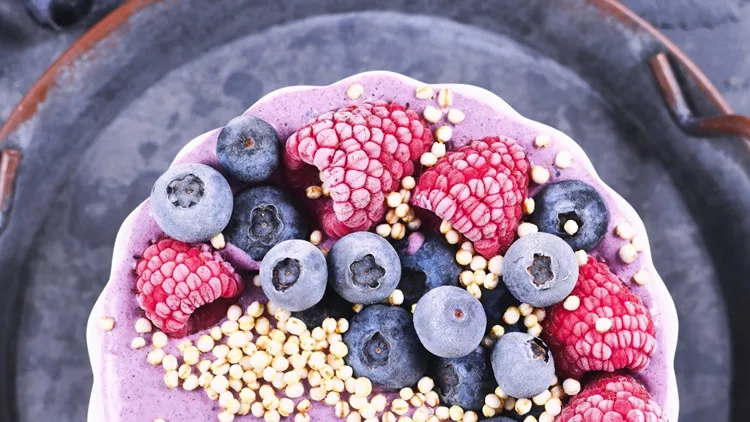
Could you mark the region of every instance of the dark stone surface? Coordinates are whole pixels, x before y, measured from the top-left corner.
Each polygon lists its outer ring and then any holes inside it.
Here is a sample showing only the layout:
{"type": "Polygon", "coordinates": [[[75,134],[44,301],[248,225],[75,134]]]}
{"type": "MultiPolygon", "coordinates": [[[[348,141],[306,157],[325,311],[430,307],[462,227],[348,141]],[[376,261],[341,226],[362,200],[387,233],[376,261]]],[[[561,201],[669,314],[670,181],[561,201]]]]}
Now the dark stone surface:
{"type": "MultiPolygon", "coordinates": [[[[426,81],[454,81],[480,85],[499,94],[524,115],[559,128],[581,143],[605,180],[637,209],[649,229],[656,265],[675,298],[682,325],[676,365],[682,401],[682,421],[729,421],[729,381],[733,369],[728,341],[727,312],[720,281],[742,275],[719,270],[708,250],[722,246],[721,239],[705,244],[706,221],[695,221],[701,198],[690,198],[685,184],[695,183],[696,190],[711,191],[693,178],[674,184],[673,179],[690,172],[691,168],[669,174],[661,160],[666,154],[678,161],[688,160],[672,149],[655,147],[654,139],[618,113],[619,102],[608,96],[586,70],[570,65],[587,80],[536,51],[503,36],[443,20],[388,14],[312,19],[243,36],[147,82],[116,80],[98,94],[100,101],[131,85],[144,89],[109,115],[86,119],[91,128],[77,128],[80,155],[66,164],[72,173],[54,181],[56,193],[49,204],[47,215],[28,255],[29,264],[14,267],[24,285],[25,302],[20,321],[16,382],[20,421],[45,420],[54,413],[60,421],[84,421],[91,378],[85,346],[85,320],[108,275],[114,237],[122,220],[149,192],[150,187],[175,154],[193,136],[220,125],[241,112],[264,93],[289,84],[326,84],[359,71],[385,67],[426,81]]],[[[726,1],[724,7],[680,20],[664,11],[657,13],[671,29],[667,32],[690,51],[738,109],[750,114],[750,46],[740,41],[748,38],[750,14],[747,2],[726,1]]],[[[81,29],[59,34],[36,28],[16,0],[0,0],[0,122],[47,64],[80,33],[81,29]]],[[[202,30],[185,28],[182,42],[198,42],[202,30]]],[[[474,18],[460,18],[486,28],[492,26],[478,12],[474,18]]],[[[646,15],[659,3],[633,0],[646,15]]],[[[686,153],[710,153],[686,143],[686,153]]],[[[694,171],[705,171],[708,165],[698,160],[694,171]]],[[[543,16],[525,17],[534,23],[542,21],[543,16]]],[[[0,382],[9,379],[0,373],[0,382]]]]}

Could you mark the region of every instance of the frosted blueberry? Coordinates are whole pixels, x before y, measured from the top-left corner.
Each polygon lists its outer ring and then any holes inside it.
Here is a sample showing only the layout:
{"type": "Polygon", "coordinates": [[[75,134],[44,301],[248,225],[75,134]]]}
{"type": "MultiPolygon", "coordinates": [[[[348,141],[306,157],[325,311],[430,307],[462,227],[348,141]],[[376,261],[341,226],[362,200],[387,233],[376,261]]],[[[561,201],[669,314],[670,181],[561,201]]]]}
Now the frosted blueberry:
{"type": "Polygon", "coordinates": [[[257,183],[267,180],[279,164],[279,157],[280,143],[278,135],[274,127],[260,118],[250,115],[243,115],[230,120],[219,134],[216,147],[217,155],[222,166],[234,177],[240,181],[257,183]]]}
{"type": "Polygon", "coordinates": [[[394,291],[401,277],[401,265],[397,253],[388,241],[376,234],[368,232],[356,232],[343,237],[334,245],[329,254],[328,260],[332,286],[339,295],[351,303],[368,304],[376,303],[384,300],[394,291]]]}
{"type": "Polygon", "coordinates": [[[541,339],[526,333],[515,332],[505,334],[499,338],[494,347],[491,358],[494,375],[497,382],[504,392],[513,397],[520,398],[531,398],[545,391],[553,381],[555,374],[554,360],[547,346],[541,339]]]}
{"type": "Polygon", "coordinates": [[[343,336],[343,341],[347,345],[349,352],[344,361],[352,368],[355,376],[368,378],[374,384],[386,389],[393,390],[414,385],[426,372],[430,356],[420,343],[415,332],[411,313],[399,307],[382,305],[372,305],[366,307],[352,318],[348,329],[343,336]]]}
{"type": "Polygon", "coordinates": [[[167,170],[155,183],[151,191],[150,200],[151,211],[157,223],[167,235],[178,240],[190,243],[207,241],[221,232],[229,222],[233,207],[232,192],[226,179],[217,171],[207,165],[195,163],[177,165],[167,170]]]}
{"type": "Polygon", "coordinates": [[[328,273],[326,261],[322,252],[312,243],[302,240],[293,239],[282,242],[273,247],[265,256],[262,261],[260,270],[261,286],[265,294],[271,302],[288,311],[301,311],[311,308],[323,298],[326,288],[328,273]]]}
{"type": "Polygon", "coordinates": [[[503,280],[509,291],[520,301],[538,307],[545,307],[560,302],[566,298],[573,289],[577,280],[579,267],[574,252],[566,242],[554,235],[539,232],[527,235],[515,241],[508,250],[505,256],[503,270],[503,280]]]}
{"type": "Polygon", "coordinates": [[[247,190],[234,197],[234,208],[230,221],[225,231],[227,240],[245,251],[252,258],[258,261],[262,260],[265,254],[275,245],[286,240],[304,238],[306,227],[304,219],[295,208],[286,194],[277,188],[270,186],[259,186],[247,190]]]}
{"type": "Polygon", "coordinates": [[[472,352],[480,343],[483,338],[486,327],[486,316],[481,302],[464,289],[452,286],[441,286],[427,292],[418,302],[414,314],[414,325],[420,340],[427,350],[436,356],[448,358],[456,358],[465,356],[472,352]]]}

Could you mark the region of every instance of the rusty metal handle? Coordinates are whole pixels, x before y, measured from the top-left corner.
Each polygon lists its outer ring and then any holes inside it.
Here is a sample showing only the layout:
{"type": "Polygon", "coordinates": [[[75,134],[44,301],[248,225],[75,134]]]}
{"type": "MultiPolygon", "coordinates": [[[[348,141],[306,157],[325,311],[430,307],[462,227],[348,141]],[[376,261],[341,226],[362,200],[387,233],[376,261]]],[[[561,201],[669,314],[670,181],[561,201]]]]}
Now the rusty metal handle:
{"type": "Polygon", "coordinates": [[[666,102],[677,122],[685,132],[692,135],[709,137],[730,135],[739,136],[750,140],[750,117],[734,114],[730,114],[707,117],[696,116],[691,109],[676,76],[670,60],[665,53],[660,53],[651,59],[651,66],[666,102]]]}
{"type": "Polygon", "coordinates": [[[7,224],[13,200],[14,188],[15,181],[22,156],[21,152],[13,149],[0,150],[0,233],[7,224]]]}

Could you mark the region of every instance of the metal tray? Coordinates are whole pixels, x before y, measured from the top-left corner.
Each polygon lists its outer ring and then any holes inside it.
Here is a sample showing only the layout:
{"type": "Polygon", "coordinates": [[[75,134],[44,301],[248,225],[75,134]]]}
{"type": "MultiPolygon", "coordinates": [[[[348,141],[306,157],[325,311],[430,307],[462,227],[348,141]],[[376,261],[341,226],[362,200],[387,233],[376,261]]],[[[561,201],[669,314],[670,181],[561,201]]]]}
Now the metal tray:
{"type": "Polygon", "coordinates": [[[730,108],[695,66],[663,36],[614,0],[513,0],[500,2],[431,0],[370,2],[366,0],[247,2],[242,0],[178,1],[131,0],[88,32],[44,75],[0,129],[0,227],[0,277],[2,281],[0,332],[0,420],[85,420],[91,377],[85,345],[86,318],[108,275],[114,237],[124,217],[148,195],[151,185],[186,141],[242,112],[264,93],[288,85],[327,84],[357,72],[375,69],[392,70],[425,81],[470,83],[494,91],[524,115],[562,130],[582,144],[605,181],[636,207],[648,228],[657,267],[674,296],[681,322],[676,364],[684,421],[728,421],[750,412],[749,402],[740,400],[749,365],[742,359],[750,348],[741,323],[750,316],[750,285],[743,282],[750,270],[750,147],[740,138],[725,137],[709,140],[684,133],[742,132],[748,120],[738,116],[725,117],[730,108]],[[713,119],[695,119],[693,115],[723,115],[713,119]]]}

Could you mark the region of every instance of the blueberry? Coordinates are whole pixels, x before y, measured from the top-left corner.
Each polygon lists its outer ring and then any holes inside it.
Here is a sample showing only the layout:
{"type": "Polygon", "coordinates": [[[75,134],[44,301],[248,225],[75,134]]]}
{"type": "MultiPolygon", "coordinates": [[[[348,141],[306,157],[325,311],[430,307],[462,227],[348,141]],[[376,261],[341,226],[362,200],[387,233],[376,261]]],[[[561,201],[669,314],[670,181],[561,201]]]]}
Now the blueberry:
{"type": "Polygon", "coordinates": [[[541,339],[526,333],[506,333],[499,338],[494,347],[491,358],[494,375],[497,382],[504,392],[513,397],[520,398],[531,398],[545,391],[553,381],[555,376],[554,360],[547,346],[541,339]]]}
{"type": "Polygon", "coordinates": [[[356,232],[343,237],[334,245],[329,254],[329,270],[332,286],[339,295],[351,303],[368,304],[376,303],[384,300],[394,291],[401,277],[401,267],[398,255],[388,241],[376,234],[368,232],[356,232]]]}
{"type": "Polygon", "coordinates": [[[261,262],[260,275],[262,289],[270,301],[282,308],[291,311],[301,311],[311,308],[321,300],[325,293],[328,277],[328,271],[325,257],[318,247],[309,242],[302,240],[293,239],[282,242],[270,249],[261,262]]]}
{"type": "Polygon", "coordinates": [[[337,319],[344,318],[349,319],[354,313],[351,304],[342,298],[332,289],[327,289],[321,301],[312,307],[302,311],[292,312],[292,316],[299,319],[305,323],[308,328],[316,327],[320,326],[326,318],[332,318],[337,319]]]}
{"type": "Polygon", "coordinates": [[[545,307],[562,301],[568,296],[575,286],[578,276],[579,267],[575,254],[568,244],[556,236],[546,233],[539,232],[530,234],[519,239],[511,245],[505,256],[503,270],[503,281],[515,298],[536,307],[545,307]]]}
{"type": "Polygon", "coordinates": [[[399,307],[382,305],[372,305],[366,307],[351,319],[349,329],[343,334],[343,341],[347,345],[349,352],[345,359],[346,363],[352,367],[355,376],[368,378],[374,384],[386,389],[394,390],[413,385],[425,374],[430,356],[420,343],[415,331],[411,313],[399,307]]]}
{"type": "Polygon", "coordinates": [[[27,9],[34,19],[41,24],[45,25],[57,30],[73,26],[78,23],[88,15],[92,9],[93,4],[93,0],[26,0],[26,5],[27,9]]]}
{"type": "Polygon", "coordinates": [[[220,164],[234,177],[241,181],[256,183],[267,180],[279,165],[279,155],[280,143],[278,135],[274,127],[260,118],[249,115],[242,115],[229,121],[219,134],[216,149],[220,164]]]}
{"type": "Polygon", "coordinates": [[[302,216],[295,208],[286,194],[277,188],[270,186],[259,186],[247,190],[236,196],[234,200],[234,209],[228,226],[225,231],[228,241],[242,249],[254,260],[260,261],[271,248],[282,241],[304,238],[306,230],[306,225],[302,216]]]}
{"type": "Polygon", "coordinates": [[[424,244],[412,255],[407,254],[408,240],[401,241],[395,246],[400,259],[402,268],[401,279],[397,287],[404,293],[404,305],[409,307],[416,302],[428,291],[436,287],[449,285],[457,286],[460,273],[462,269],[455,260],[455,251],[447,245],[440,236],[431,233],[424,235],[424,244]]]}
{"type": "Polygon", "coordinates": [[[430,367],[431,374],[436,383],[442,402],[449,406],[459,406],[466,410],[481,410],[484,404],[485,396],[493,392],[497,384],[492,374],[489,351],[482,347],[478,347],[468,355],[458,358],[435,358],[430,367]]]}
{"type": "Polygon", "coordinates": [[[485,333],[486,325],[486,317],[481,302],[464,289],[452,286],[442,286],[429,291],[418,301],[414,315],[414,325],[420,340],[429,352],[439,357],[454,358],[466,356],[474,350],[480,343],[485,333]]]}
{"type": "Polygon", "coordinates": [[[588,251],[594,248],[600,243],[607,231],[608,221],[608,212],[604,201],[600,194],[591,186],[583,182],[575,180],[567,180],[546,185],[534,198],[536,206],[534,212],[531,216],[531,221],[538,226],[540,231],[553,234],[563,239],[575,250],[584,250],[588,251]],[[571,219],[578,225],[578,230],[572,236],[564,230],[564,224],[571,219]]]}
{"type": "Polygon", "coordinates": [[[175,165],[169,169],[157,180],[152,189],[150,197],[151,212],[157,223],[168,236],[189,243],[204,242],[222,232],[228,223],[232,214],[232,194],[229,184],[221,174],[209,166],[197,163],[175,165]]]}

